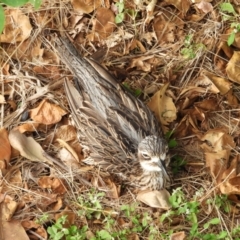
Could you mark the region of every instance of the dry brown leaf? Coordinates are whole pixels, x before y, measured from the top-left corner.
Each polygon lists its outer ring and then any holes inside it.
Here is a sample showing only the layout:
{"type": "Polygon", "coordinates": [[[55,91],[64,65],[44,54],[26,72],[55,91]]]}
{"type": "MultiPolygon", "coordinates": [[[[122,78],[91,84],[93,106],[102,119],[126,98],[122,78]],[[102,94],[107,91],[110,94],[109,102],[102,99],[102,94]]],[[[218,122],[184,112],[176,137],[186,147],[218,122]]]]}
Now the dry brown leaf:
{"type": "Polygon", "coordinates": [[[200,108],[206,111],[213,111],[218,109],[219,107],[218,103],[216,98],[212,98],[208,99],[204,99],[203,101],[194,103],[194,107],[195,106],[198,108],[200,108]]]}
{"type": "Polygon", "coordinates": [[[57,221],[60,217],[65,216],[67,216],[66,221],[63,225],[65,228],[69,228],[71,226],[75,223],[76,215],[73,211],[69,210],[67,206],[61,213],[55,215],[55,220],[57,221]]]}
{"type": "Polygon", "coordinates": [[[59,197],[58,196],[57,201],[53,207],[53,209],[52,207],[53,211],[59,211],[63,206],[63,200],[59,197]]]}
{"type": "MultiPolygon", "coordinates": [[[[48,235],[46,231],[42,225],[36,223],[36,219],[35,221],[31,221],[25,220],[26,221],[21,221],[21,223],[23,227],[26,231],[29,230],[30,230],[36,233],[44,239],[47,239],[48,235]]],[[[31,236],[31,234],[29,234],[30,239],[32,239],[31,236]]]]}
{"type": "Polygon", "coordinates": [[[60,61],[59,56],[56,54],[57,53],[48,49],[44,49],[43,56],[42,55],[43,61],[43,63],[46,65],[59,65],[60,61]]]}
{"type": "Polygon", "coordinates": [[[101,0],[71,0],[71,1],[73,8],[76,12],[85,13],[90,13],[94,10],[98,8],[100,5],[101,7],[101,0]]]}
{"type": "Polygon", "coordinates": [[[12,193],[14,191],[12,186],[20,188],[23,188],[22,174],[20,170],[18,169],[14,169],[14,171],[11,170],[15,167],[10,167],[8,171],[9,175],[10,175],[7,180],[8,181],[4,181],[4,182],[1,186],[1,193],[6,193],[4,192],[12,193]]]}
{"type": "Polygon", "coordinates": [[[41,48],[42,42],[40,39],[36,39],[34,42],[32,39],[28,39],[20,44],[10,45],[6,50],[6,51],[10,56],[11,54],[13,58],[19,60],[26,59],[30,61],[31,62],[39,63],[39,61],[42,61],[42,57],[43,55],[44,49],[41,48]]]}
{"type": "Polygon", "coordinates": [[[113,181],[109,178],[105,179],[104,178],[104,182],[106,183],[108,189],[107,194],[108,197],[114,199],[118,199],[119,197],[119,190],[113,181]]]}
{"type": "Polygon", "coordinates": [[[140,57],[131,59],[129,66],[127,69],[130,69],[135,67],[139,70],[143,70],[143,71],[147,72],[151,71],[152,67],[150,63],[146,62],[151,58],[153,58],[153,56],[142,56],[140,57]]]}
{"type": "Polygon", "coordinates": [[[128,45],[126,48],[125,54],[130,52],[127,50],[129,49],[131,51],[135,49],[140,49],[141,52],[144,53],[146,52],[146,50],[142,43],[136,39],[133,39],[128,45]]]}
{"type": "Polygon", "coordinates": [[[207,76],[212,82],[220,92],[223,95],[227,93],[231,88],[232,85],[228,80],[221,77],[216,76],[216,75],[206,71],[205,70],[203,74],[207,76]]]}
{"type": "Polygon", "coordinates": [[[61,74],[60,73],[59,68],[58,66],[50,65],[45,65],[43,66],[34,66],[32,69],[34,73],[39,74],[47,78],[49,78],[53,80],[59,80],[61,78],[61,74]]]}
{"type": "Polygon", "coordinates": [[[39,123],[33,122],[34,121],[26,123],[25,123],[19,126],[18,125],[18,129],[20,133],[29,132],[34,132],[38,129],[39,123]]]}
{"type": "Polygon", "coordinates": [[[80,160],[78,157],[77,153],[75,151],[68,143],[61,139],[56,139],[57,142],[61,144],[59,145],[67,149],[69,153],[72,153],[70,154],[74,157],[75,161],[76,163],[76,161],[79,162],[80,160]]]}
{"type": "Polygon", "coordinates": [[[4,128],[0,128],[0,161],[6,161],[7,165],[9,163],[11,155],[11,148],[10,143],[8,137],[8,133],[6,129],[4,128]]]}
{"type": "Polygon", "coordinates": [[[227,168],[227,164],[229,160],[229,151],[227,150],[220,150],[222,151],[214,152],[205,152],[206,166],[207,167],[209,167],[210,171],[211,174],[214,179],[216,179],[216,184],[220,183],[222,180],[222,176],[224,172],[227,168]]]}
{"type": "Polygon", "coordinates": [[[66,192],[66,188],[63,183],[63,181],[57,178],[49,176],[44,176],[40,178],[39,177],[38,184],[39,186],[44,189],[50,189],[55,193],[60,194],[64,194],[66,192]]]}
{"type": "Polygon", "coordinates": [[[100,40],[105,39],[112,34],[116,27],[115,22],[115,16],[113,12],[109,9],[105,8],[98,8],[96,12],[96,19],[94,20],[93,27],[93,31],[95,35],[95,41],[99,41],[100,40]]]}
{"type": "Polygon", "coordinates": [[[8,64],[5,62],[4,61],[3,66],[1,66],[3,76],[4,75],[10,75],[9,71],[10,69],[10,64],[8,64]]]}
{"type": "Polygon", "coordinates": [[[67,142],[72,141],[78,139],[77,135],[77,131],[75,127],[71,125],[63,125],[58,128],[57,128],[56,132],[54,136],[54,139],[58,139],[58,138],[63,140],[67,142]]]}
{"type": "Polygon", "coordinates": [[[44,99],[39,105],[38,107],[31,110],[30,111],[30,117],[35,121],[38,123],[46,124],[46,125],[58,123],[61,119],[66,113],[66,111],[64,110],[58,105],[48,102],[47,99],[44,99]]]}
{"type": "Polygon", "coordinates": [[[163,127],[164,132],[168,131],[167,130],[166,124],[167,125],[175,120],[177,116],[176,117],[177,110],[172,100],[173,99],[165,95],[167,89],[169,85],[169,83],[167,83],[152,97],[148,104],[148,106],[154,113],[157,118],[161,123],[163,127]]]}
{"type": "Polygon", "coordinates": [[[131,234],[127,236],[127,240],[140,240],[139,236],[135,233],[131,233],[131,234]]]}
{"type": "MultiPolygon", "coordinates": [[[[147,24],[151,23],[150,22],[154,17],[154,9],[157,3],[157,0],[153,0],[149,1],[146,7],[147,15],[146,20],[145,18],[145,23],[147,24]]],[[[139,1],[142,5],[143,5],[143,1],[139,1]]],[[[143,6],[143,10],[145,7],[146,6],[143,6]]],[[[136,4],[136,0],[135,0],[135,2],[136,4]]]]}
{"type": "Polygon", "coordinates": [[[6,102],[4,96],[0,94],[0,104],[5,104],[6,102]]]}
{"type": "Polygon", "coordinates": [[[232,160],[229,167],[226,169],[222,175],[222,179],[225,180],[230,179],[237,176],[237,167],[239,159],[239,155],[238,154],[235,158],[234,156],[234,160],[233,158],[232,160]]]}
{"type": "Polygon", "coordinates": [[[32,30],[32,27],[29,20],[29,17],[24,14],[23,13],[19,8],[15,8],[17,9],[6,9],[5,12],[5,17],[6,21],[4,31],[3,29],[3,34],[0,35],[0,42],[10,43],[14,43],[23,41],[27,39],[30,35],[32,30]]]}
{"type": "Polygon", "coordinates": [[[171,22],[166,21],[165,18],[161,15],[154,18],[154,25],[153,23],[154,30],[156,34],[158,41],[159,44],[172,43],[174,42],[176,37],[174,33],[174,31],[176,28],[176,24],[171,22]]]}
{"type": "Polygon", "coordinates": [[[52,163],[47,157],[47,155],[40,145],[31,137],[27,137],[23,134],[18,131],[19,130],[11,130],[9,134],[9,139],[11,146],[20,152],[21,156],[22,156],[32,161],[44,162],[48,162],[49,164],[53,164],[52,163]]]}
{"type": "Polygon", "coordinates": [[[137,196],[137,200],[138,200],[151,207],[163,209],[168,210],[171,206],[169,202],[169,198],[170,196],[169,192],[165,189],[163,189],[159,191],[145,191],[139,192],[137,196]]]}
{"type": "Polygon", "coordinates": [[[235,106],[237,107],[239,103],[238,99],[234,94],[233,89],[231,89],[225,96],[229,105],[233,107],[235,106]]]}
{"type": "Polygon", "coordinates": [[[205,13],[209,13],[209,12],[213,11],[213,7],[211,3],[207,2],[204,0],[202,0],[202,1],[196,4],[197,8],[201,10],[205,13]]]}
{"type": "Polygon", "coordinates": [[[232,178],[224,182],[220,185],[220,189],[222,194],[231,195],[235,194],[239,195],[240,193],[240,176],[238,176],[233,178],[232,178]]]}
{"type": "Polygon", "coordinates": [[[184,14],[182,15],[185,16],[190,7],[190,1],[188,0],[165,0],[163,1],[174,6],[180,11],[184,14]]]}
{"type": "Polygon", "coordinates": [[[202,137],[198,135],[202,141],[206,141],[207,140],[210,144],[211,142],[212,152],[216,152],[220,151],[224,149],[231,149],[235,147],[235,143],[232,137],[228,134],[222,129],[212,129],[202,136],[202,137]]]}
{"type": "Polygon", "coordinates": [[[20,221],[16,220],[13,220],[9,221],[4,221],[2,222],[2,226],[1,230],[3,237],[4,240],[9,240],[13,239],[22,240],[29,240],[29,237],[26,232],[22,226],[20,221]]]}
{"type": "MultiPolygon", "coordinates": [[[[13,200],[10,196],[6,196],[5,198],[4,196],[4,200],[1,204],[1,216],[0,216],[2,221],[4,222],[5,221],[10,221],[17,208],[17,202],[13,200]]],[[[2,197],[2,194],[1,195],[2,197]]]]}
{"type": "Polygon", "coordinates": [[[239,64],[240,60],[240,52],[236,51],[234,51],[232,58],[230,60],[227,65],[226,71],[229,79],[237,83],[240,83],[240,77],[239,79],[240,72],[240,68],[239,64]]]}
{"type": "Polygon", "coordinates": [[[171,234],[170,239],[171,240],[183,240],[187,237],[186,236],[185,232],[181,231],[183,232],[179,232],[171,234]]]}

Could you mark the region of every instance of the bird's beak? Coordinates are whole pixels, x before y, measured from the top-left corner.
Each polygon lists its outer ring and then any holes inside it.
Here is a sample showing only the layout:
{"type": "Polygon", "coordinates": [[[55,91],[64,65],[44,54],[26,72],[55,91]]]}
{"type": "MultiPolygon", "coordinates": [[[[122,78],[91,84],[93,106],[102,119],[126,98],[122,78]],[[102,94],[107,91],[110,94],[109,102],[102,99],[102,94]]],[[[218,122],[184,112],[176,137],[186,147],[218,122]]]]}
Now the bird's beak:
{"type": "Polygon", "coordinates": [[[164,163],[161,159],[159,159],[158,164],[159,168],[162,169],[163,174],[165,178],[169,181],[170,181],[170,178],[167,172],[166,167],[164,163]]]}
{"type": "Polygon", "coordinates": [[[167,156],[164,157],[166,158],[161,160],[161,158],[157,157],[153,157],[151,161],[152,162],[153,162],[160,168],[163,173],[164,177],[168,180],[166,181],[170,181],[170,178],[167,172],[166,167],[164,161],[166,160],[167,156]]]}

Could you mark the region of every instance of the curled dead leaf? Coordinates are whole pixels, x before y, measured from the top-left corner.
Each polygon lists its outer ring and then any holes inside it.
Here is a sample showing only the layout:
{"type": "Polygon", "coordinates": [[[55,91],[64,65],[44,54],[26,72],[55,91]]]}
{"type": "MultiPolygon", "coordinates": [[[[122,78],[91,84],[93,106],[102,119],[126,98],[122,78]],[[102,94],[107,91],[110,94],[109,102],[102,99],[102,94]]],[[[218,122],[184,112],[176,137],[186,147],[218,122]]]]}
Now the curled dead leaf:
{"type": "Polygon", "coordinates": [[[30,35],[32,30],[32,27],[30,23],[29,17],[24,14],[20,9],[16,8],[17,9],[6,9],[5,12],[6,20],[5,27],[3,31],[3,34],[0,35],[0,42],[11,43],[22,42],[27,39],[30,35]]]}
{"type": "Polygon", "coordinates": [[[93,27],[93,31],[95,34],[95,40],[98,40],[105,39],[112,34],[116,27],[115,24],[115,16],[113,12],[109,9],[105,8],[98,8],[96,12],[96,18],[94,21],[93,27]]]}
{"type": "Polygon", "coordinates": [[[240,77],[239,79],[240,72],[240,68],[239,64],[240,60],[240,52],[236,51],[234,51],[232,58],[230,60],[227,65],[226,71],[229,79],[237,83],[240,83],[240,77]]]}
{"type": "Polygon", "coordinates": [[[52,164],[52,163],[47,157],[47,155],[40,145],[31,137],[27,137],[23,134],[18,131],[20,130],[14,130],[14,129],[10,131],[9,135],[9,139],[11,146],[20,152],[21,156],[22,156],[32,161],[48,162],[48,163],[52,164]]]}
{"type": "Polygon", "coordinates": [[[176,119],[177,115],[176,116],[177,110],[173,102],[172,98],[169,97],[165,94],[167,89],[169,85],[169,83],[167,83],[152,97],[148,104],[148,106],[154,113],[157,118],[161,123],[163,127],[164,132],[166,132],[168,130],[166,126],[167,125],[171,122],[172,122],[176,119]]]}
{"type": "Polygon", "coordinates": [[[44,189],[52,189],[54,193],[60,194],[64,194],[66,192],[66,188],[63,183],[63,181],[57,178],[52,177],[48,176],[44,176],[40,178],[39,177],[38,184],[39,186],[44,189]]]}
{"type": "Polygon", "coordinates": [[[179,232],[171,234],[170,239],[171,240],[184,240],[186,237],[186,235],[184,231],[180,231],[182,232],[179,232]]]}
{"type": "Polygon", "coordinates": [[[27,240],[29,240],[29,237],[21,224],[21,221],[17,220],[12,220],[10,221],[3,221],[2,224],[1,230],[2,234],[1,235],[2,239],[8,240],[9,239],[27,240]]]}
{"type": "Polygon", "coordinates": [[[59,142],[61,146],[66,148],[67,149],[70,154],[71,152],[71,154],[78,163],[79,161],[79,159],[77,153],[75,151],[68,143],[61,139],[56,139],[57,142],[58,140],[58,144],[59,142]]]}
{"type": "Polygon", "coordinates": [[[48,102],[47,99],[44,99],[39,105],[38,107],[31,110],[30,111],[30,116],[32,119],[38,123],[46,124],[46,125],[58,123],[61,119],[66,113],[66,111],[64,110],[59,106],[55,104],[48,102]]]}
{"type": "Polygon", "coordinates": [[[222,180],[224,171],[227,169],[227,165],[229,160],[229,151],[225,150],[221,150],[223,151],[213,152],[215,153],[207,152],[205,153],[206,165],[206,167],[209,167],[212,177],[216,180],[216,184],[220,183],[222,180]]]}
{"type": "Polygon", "coordinates": [[[171,205],[170,206],[169,199],[170,195],[168,191],[165,189],[163,189],[159,191],[145,191],[139,192],[136,199],[142,202],[151,207],[158,208],[166,210],[170,209],[171,205]]]}
{"type": "Polygon", "coordinates": [[[10,143],[8,137],[8,133],[6,129],[4,128],[0,128],[0,161],[6,161],[7,163],[8,164],[10,160],[11,154],[11,148],[10,143]]]}
{"type": "Polygon", "coordinates": [[[6,102],[4,96],[0,94],[0,104],[5,104],[6,102]]]}
{"type": "Polygon", "coordinates": [[[202,141],[208,141],[211,145],[212,152],[216,152],[220,151],[224,149],[231,149],[235,147],[235,143],[232,137],[228,134],[222,129],[218,128],[220,129],[212,129],[210,130],[205,134],[203,136],[197,135],[200,139],[202,141]]]}
{"type": "Polygon", "coordinates": [[[85,13],[90,13],[95,9],[97,9],[100,5],[101,7],[101,0],[71,0],[71,1],[73,8],[76,12],[85,13]]]}
{"type": "Polygon", "coordinates": [[[216,76],[216,75],[209,72],[205,71],[203,74],[211,80],[211,81],[216,87],[223,96],[225,94],[231,89],[232,85],[227,79],[220,77],[216,76]]]}

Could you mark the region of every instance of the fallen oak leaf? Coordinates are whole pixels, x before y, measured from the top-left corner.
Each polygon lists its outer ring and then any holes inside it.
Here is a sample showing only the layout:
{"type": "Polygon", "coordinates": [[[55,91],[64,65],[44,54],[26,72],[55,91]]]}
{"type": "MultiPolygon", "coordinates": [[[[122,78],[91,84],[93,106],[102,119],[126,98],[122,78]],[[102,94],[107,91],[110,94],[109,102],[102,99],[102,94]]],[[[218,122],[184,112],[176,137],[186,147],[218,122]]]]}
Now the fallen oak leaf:
{"type": "Polygon", "coordinates": [[[175,120],[177,116],[176,117],[177,110],[172,100],[173,99],[165,95],[167,89],[169,85],[169,83],[167,83],[156,93],[154,95],[151,99],[148,104],[148,106],[154,113],[157,118],[161,123],[163,127],[164,132],[166,132],[168,130],[166,126],[167,125],[175,120]]]}
{"type": "Polygon", "coordinates": [[[68,150],[77,162],[80,162],[79,158],[77,154],[73,148],[65,141],[61,139],[56,139],[56,140],[60,145],[68,150]]]}
{"type": "Polygon", "coordinates": [[[3,233],[2,235],[3,239],[7,240],[8,239],[28,240],[29,240],[29,238],[21,223],[21,220],[15,220],[13,219],[9,221],[2,221],[2,226],[1,228],[3,233]]]}
{"type": "Polygon", "coordinates": [[[32,161],[42,162],[46,162],[51,164],[52,165],[53,164],[51,160],[48,158],[46,153],[42,148],[39,143],[38,143],[31,137],[27,137],[23,134],[19,132],[19,130],[14,129],[10,131],[9,136],[9,140],[12,147],[20,152],[21,156],[22,156],[32,161]]]}
{"type": "Polygon", "coordinates": [[[171,208],[169,201],[170,194],[169,193],[166,189],[163,189],[159,191],[143,191],[139,192],[136,199],[144,203],[149,206],[154,208],[158,208],[162,209],[167,210],[171,208]]]}
{"type": "Polygon", "coordinates": [[[55,104],[48,102],[47,99],[44,99],[39,105],[38,107],[31,110],[30,111],[30,117],[35,121],[39,123],[46,124],[46,125],[58,123],[61,119],[67,112],[64,110],[59,106],[55,104]]]}
{"type": "Polygon", "coordinates": [[[8,163],[10,161],[11,153],[11,147],[9,142],[7,130],[4,128],[0,128],[0,161],[6,161],[8,163]]]}
{"type": "Polygon", "coordinates": [[[240,53],[238,51],[234,51],[233,55],[229,61],[227,65],[226,72],[229,79],[234,82],[239,83],[240,83],[239,76],[240,72],[240,68],[238,62],[239,64],[240,57],[240,53]]]}
{"type": "Polygon", "coordinates": [[[22,42],[28,38],[29,38],[30,34],[31,34],[32,28],[29,17],[23,13],[24,12],[20,9],[7,9],[5,10],[6,22],[5,27],[2,34],[0,36],[0,42],[11,43],[22,42]]]}
{"type": "Polygon", "coordinates": [[[182,232],[177,232],[172,234],[171,233],[170,240],[184,240],[186,237],[186,235],[184,231],[180,231],[182,232]]]}

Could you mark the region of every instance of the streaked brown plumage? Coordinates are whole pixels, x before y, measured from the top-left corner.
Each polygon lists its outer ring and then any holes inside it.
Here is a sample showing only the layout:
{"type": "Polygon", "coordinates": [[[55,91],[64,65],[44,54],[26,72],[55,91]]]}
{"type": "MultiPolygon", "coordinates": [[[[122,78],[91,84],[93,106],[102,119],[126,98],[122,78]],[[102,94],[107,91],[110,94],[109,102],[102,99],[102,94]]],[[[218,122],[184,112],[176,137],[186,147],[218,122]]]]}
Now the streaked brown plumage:
{"type": "Polygon", "coordinates": [[[159,190],[165,187],[169,180],[165,167],[169,162],[167,142],[163,139],[163,135],[160,125],[148,107],[143,103],[124,90],[104,68],[93,60],[84,58],[80,56],[74,47],[67,39],[56,39],[56,47],[62,60],[68,67],[77,79],[78,86],[78,90],[69,82],[65,80],[65,90],[76,126],[79,130],[79,139],[82,145],[88,149],[89,154],[84,161],[86,164],[98,165],[103,169],[120,177],[127,183],[142,188],[150,188],[154,190],[159,190]]]}

